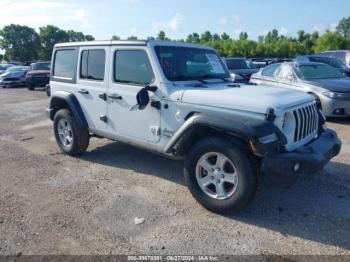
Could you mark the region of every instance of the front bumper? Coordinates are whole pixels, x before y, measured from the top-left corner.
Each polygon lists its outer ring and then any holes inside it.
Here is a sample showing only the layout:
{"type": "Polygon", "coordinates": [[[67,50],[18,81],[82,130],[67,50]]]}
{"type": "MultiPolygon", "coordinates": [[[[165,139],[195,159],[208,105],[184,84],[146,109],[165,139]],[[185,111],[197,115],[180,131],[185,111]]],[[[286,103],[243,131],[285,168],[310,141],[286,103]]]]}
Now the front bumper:
{"type": "Polygon", "coordinates": [[[12,81],[0,81],[0,86],[6,86],[11,87],[25,85],[25,82],[20,80],[16,80],[12,81]]]}
{"type": "Polygon", "coordinates": [[[334,99],[329,98],[324,96],[320,96],[322,107],[322,111],[326,117],[349,117],[350,115],[350,100],[334,99]],[[342,114],[335,114],[335,110],[338,109],[342,109],[342,114]]]}
{"type": "Polygon", "coordinates": [[[279,174],[281,175],[292,176],[317,173],[319,171],[334,157],[339,154],[341,147],[341,142],[334,131],[328,129],[315,140],[309,144],[292,152],[282,152],[267,156],[263,158],[262,167],[262,172],[267,173],[279,174]]]}
{"type": "Polygon", "coordinates": [[[26,79],[26,81],[27,85],[44,86],[45,86],[50,83],[50,78],[48,77],[30,77],[26,79]]]}

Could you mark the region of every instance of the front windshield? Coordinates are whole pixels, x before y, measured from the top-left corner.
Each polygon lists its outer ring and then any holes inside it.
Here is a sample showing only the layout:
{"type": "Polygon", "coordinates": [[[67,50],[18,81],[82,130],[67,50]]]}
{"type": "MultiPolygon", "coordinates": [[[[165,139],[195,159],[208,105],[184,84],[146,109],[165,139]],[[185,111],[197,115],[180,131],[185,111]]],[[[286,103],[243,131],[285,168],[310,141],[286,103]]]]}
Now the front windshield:
{"type": "Polygon", "coordinates": [[[206,49],[184,47],[166,46],[156,46],[155,50],[165,76],[169,81],[182,81],[199,80],[221,78],[228,78],[229,75],[221,60],[214,50],[206,49]]]}
{"type": "Polygon", "coordinates": [[[50,69],[50,63],[35,63],[37,64],[33,64],[32,67],[33,70],[45,70],[49,71],[50,69]]]}
{"type": "Polygon", "coordinates": [[[343,62],[339,60],[334,58],[330,58],[329,61],[329,63],[328,64],[332,66],[337,68],[342,69],[346,68],[345,64],[341,63],[343,62]]]}
{"type": "Polygon", "coordinates": [[[314,65],[301,65],[296,68],[296,72],[299,78],[303,79],[304,80],[321,79],[334,78],[344,78],[345,76],[337,69],[328,65],[325,65],[318,64],[314,65]]]}
{"type": "Polygon", "coordinates": [[[257,67],[251,60],[247,59],[227,59],[226,61],[228,69],[231,70],[248,69],[257,69],[257,67]]]}

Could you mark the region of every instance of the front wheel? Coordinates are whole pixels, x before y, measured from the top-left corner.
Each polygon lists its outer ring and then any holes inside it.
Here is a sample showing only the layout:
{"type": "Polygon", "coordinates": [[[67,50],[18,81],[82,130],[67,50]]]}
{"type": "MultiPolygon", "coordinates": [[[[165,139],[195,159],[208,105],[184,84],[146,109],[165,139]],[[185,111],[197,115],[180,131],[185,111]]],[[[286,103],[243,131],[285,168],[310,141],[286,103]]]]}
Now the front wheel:
{"type": "Polygon", "coordinates": [[[89,144],[89,133],[87,129],[81,128],[70,111],[65,109],[61,109],[55,114],[54,121],[54,132],[56,140],[59,146],[63,152],[69,155],[73,156],[78,155],[86,151],[89,144]]]}
{"type": "Polygon", "coordinates": [[[223,214],[237,212],[246,208],[253,199],[257,189],[257,174],[255,164],[248,152],[241,147],[228,140],[220,138],[210,138],[199,141],[189,153],[185,161],[185,181],[190,191],[196,200],[206,208],[214,212],[223,214]]]}

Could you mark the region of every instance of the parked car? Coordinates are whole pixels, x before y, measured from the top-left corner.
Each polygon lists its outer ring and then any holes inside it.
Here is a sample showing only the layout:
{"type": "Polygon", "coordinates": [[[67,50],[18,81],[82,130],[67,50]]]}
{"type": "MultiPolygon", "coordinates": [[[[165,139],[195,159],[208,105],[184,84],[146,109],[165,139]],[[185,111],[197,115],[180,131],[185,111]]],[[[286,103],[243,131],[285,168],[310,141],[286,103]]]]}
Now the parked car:
{"type": "Polygon", "coordinates": [[[205,207],[219,213],[237,212],[246,207],[252,200],[256,192],[260,172],[292,177],[318,172],[330,159],[339,153],[341,144],[335,132],[325,128],[323,119],[313,96],[308,94],[286,89],[232,83],[229,72],[220,58],[213,48],[185,43],[177,43],[161,41],[99,41],[91,42],[56,44],[53,53],[53,66],[50,84],[51,98],[47,114],[53,122],[54,134],[58,145],[63,152],[72,156],[79,155],[87,149],[91,135],[104,137],[140,147],[174,159],[184,160],[184,169],[186,183],[193,196],[205,207]],[[293,118],[299,112],[308,112],[300,118],[293,118]]]}
{"type": "Polygon", "coordinates": [[[0,76],[0,86],[4,87],[2,88],[10,87],[21,86],[25,86],[26,82],[25,81],[26,73],[28,72],[29,68],[30,67],[22,66],[14,66],[7,69],[6,72],[1,75],[0,76]]]}
{"type": "Polygon", "coordinates": [[[223,59],[226,64],[228,69],[232,76],[236,81],[243,82],[249,82],[251,75],[259,71],[259,68],[253,63],[251,59],[228,57],[230,58],[225,58],[223,59]]]}
{"type": "Polygon", "coordinates": [[[298,63],[286,63],[274,64],[266,67],[262,70],[252,76],[251,81],[253,83],[287,88],[302,91],[313,95],[321,105],[323,113],[326,117],[345,117],[350,116],[350,78],[345,77],[339,70],[326,64],[310,62],[300,62],[298,63]]]}
{"type": "Polygon", "coordinates": [[[37,87],[45,87],[48,83],[49,85],[50,77],[50,73],[51,63],[49,62],[35,62],[37,63],[33,63],[30,65],[30,69],[26,76],[26,83],[29,90],[34,90],[36,86],[37,87]]]}
{"type": "Polygon", "coordinates": [[[329,57],[317,55],[308,55],[304,56],[300,56],[296,58],[296,61],[299,62],[313,62],[324,63],[336,68],[340,71],[346,76],[350,77],[350,68],[346,67],[346,65],[341,61],[333,57],[329,57]]]}
{"type": "Polygon", "coordinates": [[[350,68],[350,51],[348,50],[335,50],[331,51],[327,51],[317,54],[319,55],[329,57],[333,57],[340,60],[341,61],[349,68],[350,68]]]}
{"type": "Polygon", "coordinates": [[[0,64],[0,75],[4,73],[5,73],[6,70],[11,67],[15,65],[9,64],[0,64]]]}
{"type": "Polygon", "coordinates": [[[268,62],[269,66],[271,64],[279,63],[288,62],[293,62],[294,59],[290,58],[271,58],[273,59],[269,59],[268,62]]]}
{"type": "Polygon", "coordinates": [[[263,68],[268,65],[270,60],[269,59],[257,58],[252,58],[252,61],[253,63],[258,69],[263,68]]]}

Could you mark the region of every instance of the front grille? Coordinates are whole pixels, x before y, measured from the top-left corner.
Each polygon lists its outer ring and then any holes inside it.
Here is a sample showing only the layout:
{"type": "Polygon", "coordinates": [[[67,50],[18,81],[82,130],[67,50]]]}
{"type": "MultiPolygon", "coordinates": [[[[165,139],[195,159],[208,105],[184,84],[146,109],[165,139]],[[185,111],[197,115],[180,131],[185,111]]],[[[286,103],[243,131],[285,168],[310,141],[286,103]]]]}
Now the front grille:
{"type": "Polygon", "coordinates": [[[47,78],[48,77],[47,74],[35,74],[31,76],[34,78],[47,78]]]}
{"type": "Polygon", "coordinates": [[[312,134],[317,130],[318,126],[318,111],[316,103],[315,103],[293,110],[294,120],[295,118],[296,127],[294,133],[294,142],[298,142],[298,141],[302,140],[312,134]]]}

